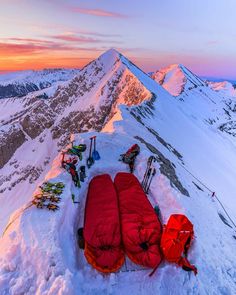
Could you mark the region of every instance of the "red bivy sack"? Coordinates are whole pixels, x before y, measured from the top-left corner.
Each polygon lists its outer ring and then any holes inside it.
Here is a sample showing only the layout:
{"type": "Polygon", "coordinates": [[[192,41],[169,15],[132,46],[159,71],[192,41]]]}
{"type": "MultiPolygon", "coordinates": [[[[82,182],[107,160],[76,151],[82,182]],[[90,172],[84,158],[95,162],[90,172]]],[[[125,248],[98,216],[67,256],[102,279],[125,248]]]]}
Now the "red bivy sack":
{"type": "Polygon", "coordinates": [[[146,267],[155,268],[161,263],[161,256],[159,247],[161,238],[162,226],[154,210],[136,177],[130,173],[118,173],[115,178],[114,182],[118,195],[119,202],[123,244],[127,255],[133,262],[146,267]]]}
{"type": "Polygon", "coordinates": [[[181,214],[174,214],[170,216],[167,224],[164,228],[161,241],[161,248],[166,260],[177,264],[187,271],[192,271],[197,275],[197,268],[193,265],[191,265],[186,256],[194,236],[193,225],[188,219],[187,217],[181,214]]]}
{"type": "Polygon", "coordinates": [[[84,253],[87,260],[93,267],[99,271],[106,273],[115,272],[121,267],[124,261],[124,254],[121,245],[121,239],[119,215],[117,195],[111,177],[107,174],[94,177],[90,182],[87,197],[85,211],[84,229],[85,251],[84,253]]]}

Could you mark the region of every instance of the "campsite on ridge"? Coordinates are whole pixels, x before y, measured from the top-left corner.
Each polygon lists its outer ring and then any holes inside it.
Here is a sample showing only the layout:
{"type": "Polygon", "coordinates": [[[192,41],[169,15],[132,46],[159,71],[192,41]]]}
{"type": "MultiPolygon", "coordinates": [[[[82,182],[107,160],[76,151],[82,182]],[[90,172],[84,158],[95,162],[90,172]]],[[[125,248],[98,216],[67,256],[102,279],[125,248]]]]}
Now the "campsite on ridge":
{"type": "Polygon", "coordinates": [[[1,166],[0,189],[1,193],[0,242],[0,291],[4,294],[128,294],[234,294],[236,290],[236,264],[234,251],[236,240],[236,204],[234,200],[236,161],[235,155],[236,143],[234,131],[236,102],[229,92],[222,91],[203,80],[183,66],[174,65],[149,76],[121,53],[111,48],[65,81],[60,81],[44,89],[32,91],[21,97],[2,98],[0,102],[1,134],[1,166]],[[47,98],[40,96],[47,92],[47,98]]]}

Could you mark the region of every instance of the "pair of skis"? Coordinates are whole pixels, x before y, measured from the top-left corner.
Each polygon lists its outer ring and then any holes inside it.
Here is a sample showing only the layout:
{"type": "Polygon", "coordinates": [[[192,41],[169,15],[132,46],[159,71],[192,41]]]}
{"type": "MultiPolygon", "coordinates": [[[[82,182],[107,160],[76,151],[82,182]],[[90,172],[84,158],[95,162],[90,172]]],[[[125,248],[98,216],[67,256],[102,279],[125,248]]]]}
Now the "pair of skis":
{"type": "Polygon", "coordinates": [[[156,158],[153,156],[148,157],[147,166],[142,183],[142,186],[145,193],[148,194],[149,190],[152,180],[156,173],[156,169],[155,168],[152,164],[155,162],[156,162],[156,158]]]}

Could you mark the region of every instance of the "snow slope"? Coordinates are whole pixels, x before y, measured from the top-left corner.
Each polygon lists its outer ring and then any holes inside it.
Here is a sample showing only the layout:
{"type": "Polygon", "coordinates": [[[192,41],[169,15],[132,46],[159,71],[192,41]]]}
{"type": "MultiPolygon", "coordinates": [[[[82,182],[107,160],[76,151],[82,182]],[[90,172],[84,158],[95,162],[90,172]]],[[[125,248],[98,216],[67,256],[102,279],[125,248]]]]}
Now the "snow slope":
{"type": "MultiPolygon", "coordinates": [[[[236,189],[234,174],[236,170],[235,144],[218,129],[204,120],[205,115],[212,115],[214,102],[207,96],[193,97],[194,107],[187,103],[187,98],[183,101],[174,98],[153,80],[123,57],[110,50],[107,55],[101,57],[97,63],[106,65],[106,77],[122,68],[135,78],[135,85],[142,85],[143,93],[147,94],[148,99],[142,100],[138,94],[136,99],[141,102],[134,105],[126,101],[126,105],[114,105],[114,111],[105,122],[100,132],[89,131],[75,136],[76,143],[89,143],[90,135],[98,135],[97,148],[101,157],[87,173],[87,177],[80,190],[74,187],[67,172],[60,168],[60,154],[57,155],[51,166],[51,162],[47,164],[48,173],[45,180],[64,182],[66,186],[63,193],[59,211],[53,212],[36,209],[25,199],[25,204],[13,213],[0,241],[0,289],[2,294],[143,294],[236,294],[235,231],[231,222],[217,201],[211,197],[211,191],[215,191],[235,223],[236,205],[233,193],[236,189]],[[85,260],[82,250],[77,248],[76,230],[82,225],[88,183],[93,176],[103,173],[109,173],[113,178],[118,171],[128,171],[128,167],[118,160],[120,154],[126,151],[134,143],[138,143],[142,150],[136,161],[135,174],[141,182],[146,166],[147,158],[152,154],[158,158],[156,166],[158,172],[153,181],[148,198],[153,205],[160,205],[163,222],[167,221],[170,214],[182,212],[187,215],[194,225],[196,239],[189,252],[189,260],[196,265],[199,273],[196,277],[171,264],[163,262],[152,277],[147,276],[151,270],[143,270],[127,261],[127,268],[134,271],[126,272],[125,265],[120,272],[105,276],[92,269],[85,260]],[[72,203],[71,198],[73,192],[81,203],[77,205],[72,203]],[[204,115],[197,117],[201,108],[204,115]]],[[[89,103],[99,103],[101,95],[96,96],[94,90],[91,97],[85,96],[89,103]]],[[[94,75],[95,68],[89,70],[93,81],[98,76],[94,75]]],[[[18,183],[18,189],[28,188],[26,183],[18,183]]],[[[48,154],[46,150],[40,155],[41,159],[48,154]]],[[[43,181],[41,177],[37,182],[38,186],[43,181]]],[[[118,99],[124,103],[123,94],[118,99]]],[[[87,150],[84,156],[83,163],[88,155],[87,150]]],[[[49,147],[53,144],[47,139],[49,147]]],[[[19,196],[15,201],[17,207],[19,196]]]]}

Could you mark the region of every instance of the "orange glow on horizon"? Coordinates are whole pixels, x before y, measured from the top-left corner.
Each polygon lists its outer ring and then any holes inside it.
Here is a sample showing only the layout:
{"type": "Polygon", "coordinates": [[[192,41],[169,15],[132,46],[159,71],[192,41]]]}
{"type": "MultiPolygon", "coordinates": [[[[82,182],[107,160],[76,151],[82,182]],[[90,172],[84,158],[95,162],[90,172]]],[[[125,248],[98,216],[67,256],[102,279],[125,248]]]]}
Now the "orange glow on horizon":
{"type": "Polygon", "coordinates": [[[0,71],[2,72],[6,71],[31,70],[38,70],[46,68],[81,68],[91,61],[92,58],[86,58],[58,56],[43,56],[35,58],[25,57],[19,56],[15,56],[15,57],[7,59],[2,59],[2,57],[0,57],[0,71]]]}

